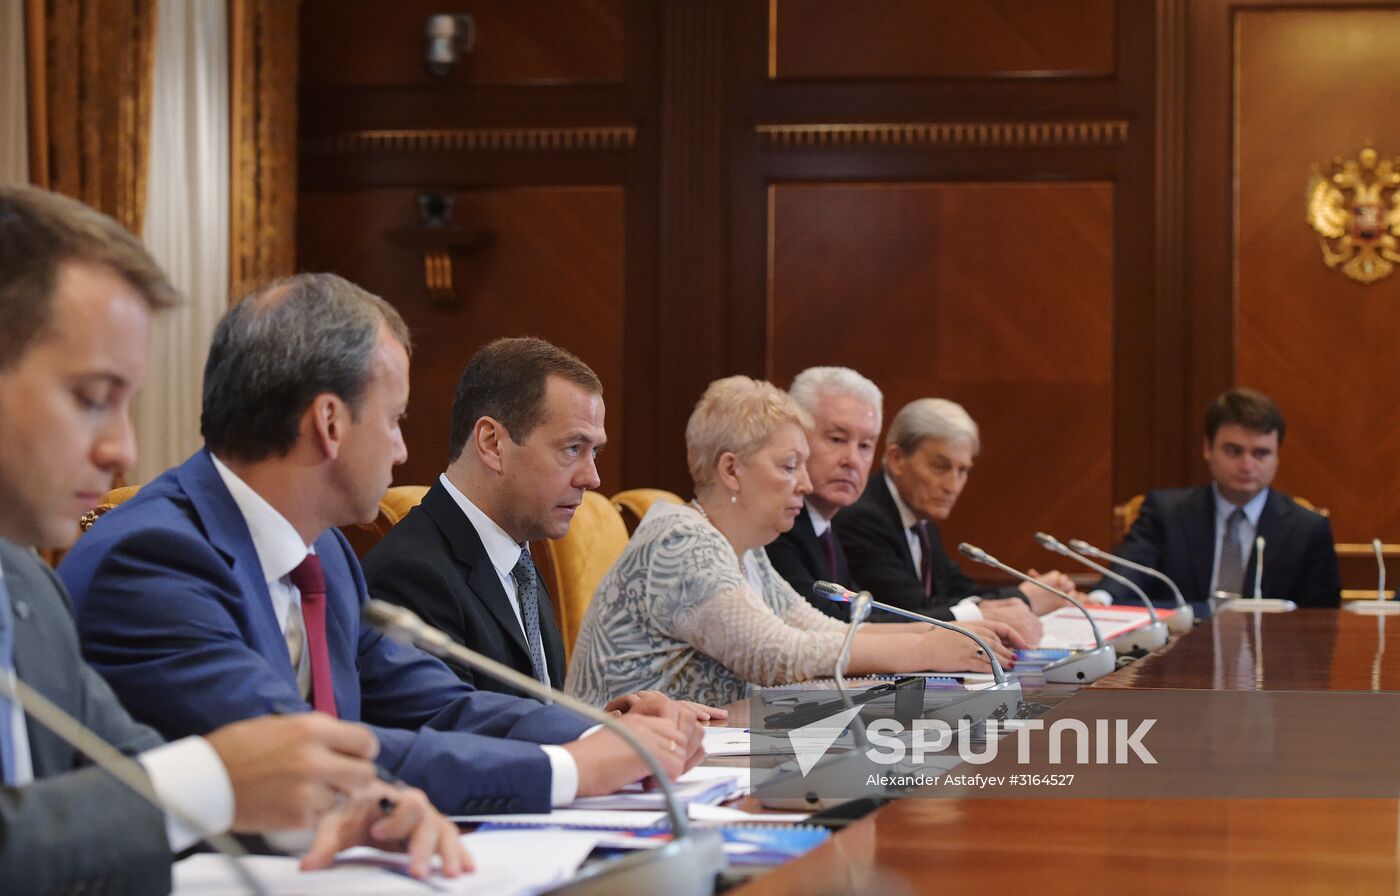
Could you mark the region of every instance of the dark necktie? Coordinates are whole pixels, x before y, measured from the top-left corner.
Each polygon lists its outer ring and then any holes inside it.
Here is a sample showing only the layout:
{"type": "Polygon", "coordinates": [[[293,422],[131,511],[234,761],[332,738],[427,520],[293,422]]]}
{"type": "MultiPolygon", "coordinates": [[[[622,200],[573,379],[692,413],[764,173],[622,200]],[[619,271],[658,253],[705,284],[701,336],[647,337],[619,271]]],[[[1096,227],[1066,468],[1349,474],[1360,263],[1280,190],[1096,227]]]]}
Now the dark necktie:
{"type": "Polygon", "coordinates": [[[838,579],[836,544],[833,528],[829,527],[818,537],[824,547],[828,568],[827,572],[830,580],[834,582],[838,579]]]}
{"type": "Polygon", "coordinates": [[[306,636],[306,649],[311,671],[313,709],[338,718],[326,634],[326,589],[322,563],[314,553],[309,555],[291,572],[291,583],[300,590],[302,615],[306,636]]]}
{"type": "Polygon", "coordinates": [[[921,520],[912,527],[918,539],[921,548],[920,573],[923,590],[926,596],[932,597],[932,588],[933,584],[931,554],[931,541],[926,521],[921,520]]]}
{"type": "Polygon", "coordinates": [[[1236,508],[1227,519],[1220,546],[1220,555],[1217,578],[1216,590],[1238,595],[1243,594],[1244,562],[1239,541],[1239,528],[1245,517],[1242,509],[1236,508]]]}
{"type": "MultiPolygon", "coordinates": [[[[3,766],[3,780],[6,785],[12,786],[18,783],[18,748],[12,718],[13,708],[10,699],[0,696],[0,762],[3,766]]],[[[13,619],[8,595],[3,577],[0,577],[0,674],[9,675],[13,674],[13,619]]]]}
{"type": "Polygon", "coordinates": [[[540,629],[538,596],[539,584],[538,574],[527,545],[522,548],[520,558],[511,572],[517,586],[517,592],[530,660],[535,678],[548,686],[549,678],[546,670],[540,629]]]}

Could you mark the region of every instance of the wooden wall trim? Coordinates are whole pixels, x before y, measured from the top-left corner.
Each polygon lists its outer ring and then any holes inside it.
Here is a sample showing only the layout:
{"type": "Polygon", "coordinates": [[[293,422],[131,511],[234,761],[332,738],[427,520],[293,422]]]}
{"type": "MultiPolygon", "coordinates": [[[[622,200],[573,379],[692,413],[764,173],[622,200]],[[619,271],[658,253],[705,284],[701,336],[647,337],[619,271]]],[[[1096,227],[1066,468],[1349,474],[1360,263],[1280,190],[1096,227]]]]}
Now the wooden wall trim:
{"type": "Polygon", "coordinates": [[[1108,120],[903,123],[865,123],[763,124],[754,128],[765,148],[846,147],[881,148],[929,147],[992,148],[1039,148],[1059,146],[1117,146],[1127,143],[1130,125],[1126,119],[1108,120]]]}
{"type": "Polygon", "coordinates": [[[659,289],[656,351],[660,359],[656,392],[663,397],[658,408],[656,448],[658,459],[658,486],[689,493],[691,479],[686,471],[684,429],[693,404],[710,381],[731,371],[725,349],[725,294],[729,261],[726,152],[725,79],[726,68],[725,11],[723,4],[670,0],[661,6],[661,98],[659,186],[659,289]]]}
{"type": "Polygon", "coordinates": [[[303,143],[303,152],[310,155],[332,155],[356,153],[426,152],[523,152],[546,151],[612,151],[632,148],[636,141],[636,128],[629,125],[574,127],[419,129],[361,130],[338,133],[310,139],[303,143]]]}
{"type": "MultiPolygon", "coordinates": [[[[1180,359],[1187,356],[1185,313],[1187,254],[1186,250],[1185,135],[1186,131],[1187,17],[1186,0],[1156,0],[1156,40],[1154,188],[1155,320],[1155,387],[1154,412],[1157,444],[1162,446],[1155,458],[1157,466],[1153,480],[1157,482],[1188,481],[1194,468],[1187,422],[1194,412],[1190,409],[1180,359]]],[[[1130,494],[1114,494],[1115,503],[1128,499],[1130,494]]]]}

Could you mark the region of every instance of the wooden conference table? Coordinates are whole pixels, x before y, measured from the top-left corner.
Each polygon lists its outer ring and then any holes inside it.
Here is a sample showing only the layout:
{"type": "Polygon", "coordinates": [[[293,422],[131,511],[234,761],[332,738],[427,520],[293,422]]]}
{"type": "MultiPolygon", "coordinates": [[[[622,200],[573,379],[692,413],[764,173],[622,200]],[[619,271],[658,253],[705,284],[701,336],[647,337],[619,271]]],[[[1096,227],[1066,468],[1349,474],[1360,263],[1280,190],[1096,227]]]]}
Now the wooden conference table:
{"type": "MultiPolygon", "coordinates": [[[[1175,894],[1400,893],[1400,799],[1235,799],[1170,797],[1161,799],[901,799],[836,833],[825,845],[730,892],[742,895],[841,893],[1171,893],[1175,894]]],[[[1386,657],[1386,635],[1400,648],[1400,619],[1382,620],[1339,611],[1300,610],[1290,614],[1230,614],[1202,624],[1193,631],[1064,701],[1049,714],[1122,695],[1122,689],[1159,689],[1166,697],[1209,703],[1209,691],[1400,691],[1400,657],[1386,657]]],[[[1222,749],[1208,735],[1209,715],[1173,735],[1189,749],[1222,749]]],[[[1400,746],[1400,718],[1382,718],[1360,736],[1400,746]]],[[[1225,749],[1269,751],[1273,745],[1235,744],[1225,749]]]]}

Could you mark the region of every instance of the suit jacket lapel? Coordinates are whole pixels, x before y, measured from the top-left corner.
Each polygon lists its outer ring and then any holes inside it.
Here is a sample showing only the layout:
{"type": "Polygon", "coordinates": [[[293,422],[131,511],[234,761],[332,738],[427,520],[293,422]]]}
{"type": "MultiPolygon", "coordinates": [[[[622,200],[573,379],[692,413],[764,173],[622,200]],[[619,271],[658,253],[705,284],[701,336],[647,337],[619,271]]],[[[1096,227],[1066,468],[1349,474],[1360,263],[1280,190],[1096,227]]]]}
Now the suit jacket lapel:
{"type": "Polygon", "coordinates": [[[248,599],[242,602],[250,629],[248,634],[255,650],[264,656],[284,658],[285,662],[271,664],[295,687],[296,683],[283,633],[278,625],[260,562],[245,520],[214,466],[208,449],[201,449],[175,471],[176,478],[190,499],[192,506],[212,545],[229,561],[233,573],[240,582],[248,599]]]}
{"type": "Polygon", "coordinates": [[[828,577],[835,578],[835,571],[827,569],[828,564],[825,549],[815,531],[806,503],[796,519],[792,531],[809,567],[816,570],[826,570],[826,575],[815,576],[819,580],[828,577]]]}
{"type": "Polygon", "coordinates": [[[886,482],[883,470],[877,470],[872,476],[868,489],[874,489],[876,505],[885,514],[903,562],[911,569],[915,568],[904,525],[897,506],[886,482]]]}
{"type": "MultiPolygon", "coordinates": [[[[1265,539],[1265,559],[1269,558],[1271,550],[1277,550],[1283,547],[1288,525],[1288,515],[1292,510],[1291,502],[1276,491],[1271,489],[1261,512],[1256,534],[1265,539]]],[[[1251,545],[1245,570],[1245,594],[1251,597],[1254,591],[1254,572],[1256,561],[1254,547],[1251,545]]],[[[1293,595],[1276,595],[1268,593],[1267,586],[1261,596],[1288,598],[1293,595]]]]}
{"type": "MultiPolygon", "coordinates": [[[[425,511],[442,532],[452,548],[455,559],[464,569],[468,586],[496,620],[497,624],[518,646],[525,655],[530,655],[524,633],[493,565],[478,534],[461,509],[439,481],[432,486],[422,502],[425,511]]],[[[467,612],[474,612],[474,608],[467,607],[467,612]]]]}
{"type": "Polygon", "coordinates": [[[1186,526],[1187,554],[1192,582],[1187,594],[1205,594],[1207,601],[1211,596],[1208,592],[1212,579],[1216,540],[1215,523],[1215,508],[1211,489],[1208,485],[1199,487],[1192,494],[1186,510],[1194,524],[1186,526]]]}

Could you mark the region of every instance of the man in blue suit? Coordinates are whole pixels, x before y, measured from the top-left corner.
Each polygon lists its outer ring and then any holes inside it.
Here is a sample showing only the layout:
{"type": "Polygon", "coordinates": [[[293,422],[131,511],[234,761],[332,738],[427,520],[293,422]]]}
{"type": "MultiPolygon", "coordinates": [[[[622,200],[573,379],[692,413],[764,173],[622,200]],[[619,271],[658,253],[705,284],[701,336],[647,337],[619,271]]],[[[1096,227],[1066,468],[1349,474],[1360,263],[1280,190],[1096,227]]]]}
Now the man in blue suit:
{"type": "MultiPolygon", "coordinates": [[[[1221,394],[1207,410],[1202,451],[1213,482],[1189,488],[1153,490],[1146,495],[1139,514],[1117,553],[1129,560],[1161,570],[1173,580],[1186,600],[1205,612],[1210,596],[1218,592],[1253,595],[1256,569],[1255,536],[1265,537],[1262,590],[1264,597],[1292,599],[1301,607],[1337,607],[1340,602],[1340,578],[1332,533],[1327,518],[1296,503],[1292,498],[1270,487],[1277,472],[1286,423],[1280,410],[1268,397],[1252,389],[1236,388],[1221,394]]],[[[1170,605],[1174,597],[1160,580],[1129,572],[1157,604],[1170,605]]],[[[1102,579],[1091,596],[1130,603],[1135,600],[1124,586],[1102,579]]]]}
{"type": "MultiPolygon", "coordinates": [[[[616,736],[604,730],[583,738],[587,724],[566,711],[526,699],[475,690],[433,657],[385,638],[360,622],[367,591],[359,564],[336,526],[373,520],[394,466],[407,458],[399,427],[408,402],[409,336],[401,316],[386,302],[333,275],[301,275],[274,284],[231,309],[216,329],[205,373],[201,427],[207,446],[100,520],[65,559],[59,571],[74,595],[85,653],[135,715],[170,736],[205,731],[232,720],[308,706],[369,724],[382,743],[379,761],[451,813],[547,810],[580,796],[610,792],[647,774],[639,758],[616,736]]],[[[675,775],[701,754],[698,725],[684,726],[676,706],[651,704],[623,719],[675,775]]]]}
{"type": "Polygon", "coordinates": [[[132,761],[129,769],[157,795],[158,805],[90,762],[65,737],[29,720],[18,704],[0,697],[0,893],[167,893],[173,856],[205,836],[226,830],[253,831],[306,826],[337,804],[337,794],[363,798],[325,815],[304,867],[325,866],[339,849],[364,842],[387,847],[411,836],[413,868],[425,874],[430,853],[440,853],[446,873],[455,873],[463,859],[454,826],[431,809],[422,793],[377,783],[371,762],[377,741],[364,727],[312,714],[249,720],[169,743],[128,715],[102,679],[82,661],[67,593],[33,549],[66,547],[78,535],[78,516],[90,509],[135,456],[128,408],[143,379],[154,314],[179,301],[174,289],[138,241],[112,219],[66,197],[31,188],[0,188],[0,495],[0,680],[26,685],[132,761]],[[382,816],[382,797],[397,801],[388,819],[382,816]]]}

